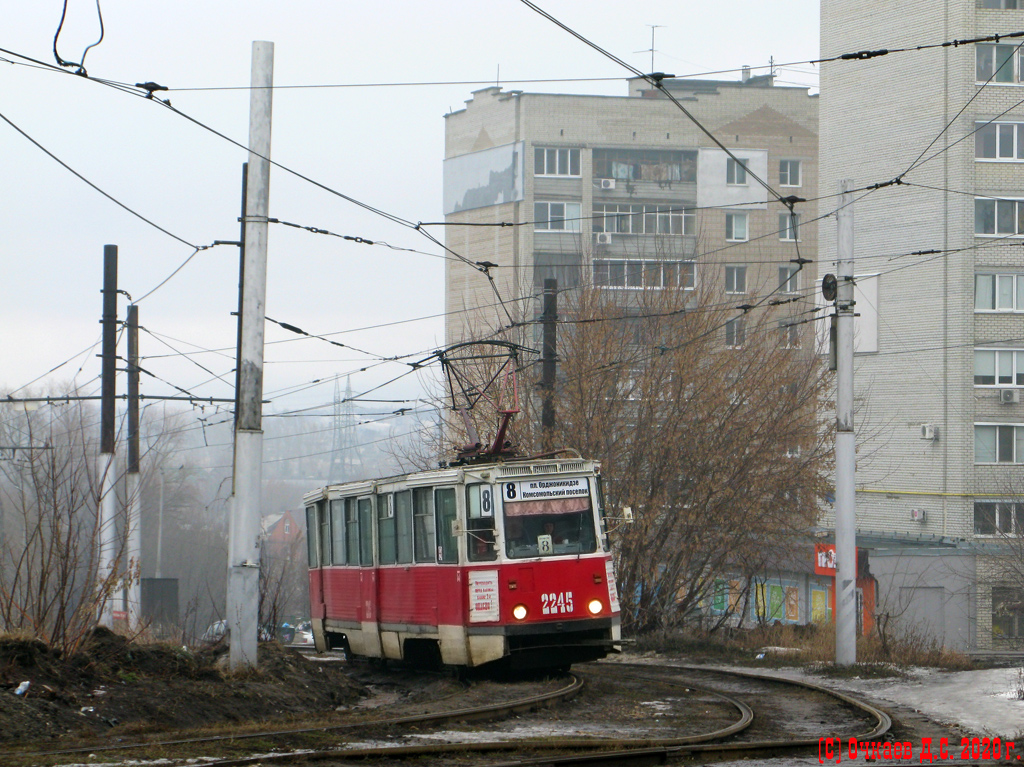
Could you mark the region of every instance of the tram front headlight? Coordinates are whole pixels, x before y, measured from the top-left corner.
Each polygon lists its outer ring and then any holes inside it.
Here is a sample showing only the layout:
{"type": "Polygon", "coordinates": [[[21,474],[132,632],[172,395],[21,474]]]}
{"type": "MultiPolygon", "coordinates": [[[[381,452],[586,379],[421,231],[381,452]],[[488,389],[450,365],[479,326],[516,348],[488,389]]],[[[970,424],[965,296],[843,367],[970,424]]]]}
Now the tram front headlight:
{"type": "Polygon", "coordinates": [[[588,608],[589,612],[593,615],[597,615],[601,613],[603,609],[603,603],[598,599],[592,599],[588,604],[588,608]]]}
{"type": "Polygon", "coordinates": [[[513,616],[518,620],[524,620],[526,617],[528,612],[525,605],[519,604],[514,607],[512,611],[513,616]]]}

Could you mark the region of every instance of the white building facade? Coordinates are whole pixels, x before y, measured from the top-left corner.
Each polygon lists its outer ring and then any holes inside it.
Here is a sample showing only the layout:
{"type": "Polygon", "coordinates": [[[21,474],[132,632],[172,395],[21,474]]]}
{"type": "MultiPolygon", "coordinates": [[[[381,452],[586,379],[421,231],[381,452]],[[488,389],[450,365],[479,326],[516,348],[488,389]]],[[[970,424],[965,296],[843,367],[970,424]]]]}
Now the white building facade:
{"type": "MultiPolygon", "coordinates": [[[[879,611],[903,621],[904,630],[928,634],[946,645],[972,651],[1017,647],[1024,631],[1019,592],[1000,575],[991,553],[1006,549],[1006,536],[1024,533],[1024,410],[1019,391],[1024,385],[1024,96],[1024,68],[1016,40],[960,45],[823,63],[821,73],[821,216],[836,210],[840,179],[852,179],[854,187],[855,259],[862,330],[855,364],[858,534],[873,543],[873,569],[880,582],[879,611]]],[[[907,48],[1024,28],[1024,4],[1014,0],[926,0],[919,2],[823,0],[821,7],[821,58],[852,52],[907,48]]],[[[835,271],[836,227],[822,224],[819,275],[835,271]]]]}

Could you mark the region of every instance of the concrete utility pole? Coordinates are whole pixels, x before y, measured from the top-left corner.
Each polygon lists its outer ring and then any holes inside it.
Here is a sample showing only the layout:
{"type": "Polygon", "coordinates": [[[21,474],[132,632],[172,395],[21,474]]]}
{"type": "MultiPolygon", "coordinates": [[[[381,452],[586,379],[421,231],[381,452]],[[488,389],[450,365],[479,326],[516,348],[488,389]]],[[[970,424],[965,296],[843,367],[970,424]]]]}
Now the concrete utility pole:
{"type": "Polygon", "coordinates": [[[98,625],[113,628],[113,598],[112,579],[116,546],[115,441],[116,389],[117,285],[117,267],[118,250],[116,245],[104,245],[104,258],[101,372],[101,444],[97,464],[97,473],[99,488],[97,519],[98,584],[101,590],[98,617],[98,625]]]}
{"type": "Polygon", "coordinates": [[[542,452],[554,450],[553,439],[555,420],[554,396],[555,391],[557,356],[557,288],[558,284],[556,279],[548,278],[544,280],[542,324],[543,328],[542,347],[542,414],[541,418],[542,436],[542,452]]]}
{"type": "Polygon", "coordinates": [[[127,308],[128,364],[127,408],[128,412],[128,441],[126,487],[126,506],[127,568],[128,585],[126,589],[128,623],[130,630],[137,630],[141,625],[141,535],[140,512],[140,446],[138,316],[137,306],[133,304],[127,308]]]}
{"type": "Polygon", "coordinates": [[[235,453],[234,477],[229,534],[229,566],[227,590],[227,622],[230,640],[229,666],[234,670],[257,666],[257,654],[261,516],[260,512],[262,448],[263,436],[261,424],[262,406],[266,278],[274,43],[258,41],[252,44],[249,155],[246,191],[246,210],[244,218],[243,281],[241,315],[241,341],[237,366],[235,453]]]}
{"type": "Polygon", "coordinates": [[[849,665],[856,662],[857,617],[856,580],[857,573],[855,476],[856,448],[853,418],[854,384],[854,245],[852,180],[846,178],[840,182],[841,203],[837,212],[838,234],[837,275],[837,389],[836,408],[837,426],[835,448],[836,476],[836,665],[849,665]]]}

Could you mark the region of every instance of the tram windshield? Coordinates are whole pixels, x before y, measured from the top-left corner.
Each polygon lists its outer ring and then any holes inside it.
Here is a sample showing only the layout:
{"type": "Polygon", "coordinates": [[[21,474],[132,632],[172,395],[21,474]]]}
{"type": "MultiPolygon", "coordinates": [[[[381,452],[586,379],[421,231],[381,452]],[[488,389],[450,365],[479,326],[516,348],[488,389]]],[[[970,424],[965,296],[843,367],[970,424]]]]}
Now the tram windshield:
{"type": "Polygon", "coordinates": [[[533,480],[505,483],[501,486],[506,555],[512,558],[520,558],[588,553],[596,551],[596,538],[589,480],[585,478],[557,478],[548,480],[533,480]]]}

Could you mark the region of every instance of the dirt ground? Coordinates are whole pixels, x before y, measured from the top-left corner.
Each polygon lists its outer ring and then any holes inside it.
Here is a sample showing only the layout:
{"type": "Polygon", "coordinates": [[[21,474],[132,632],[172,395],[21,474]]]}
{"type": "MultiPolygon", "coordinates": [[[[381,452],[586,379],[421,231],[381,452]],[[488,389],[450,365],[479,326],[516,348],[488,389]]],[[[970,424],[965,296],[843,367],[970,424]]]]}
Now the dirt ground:
{"type": "Polygon", "coordinates": [[[41,642],[0,637],[0,745],[32,743],[102,734],[111,737],[253,720],[286,719],[289,715],[331,710],[354,703],[367,692],[348,677],[343,664],[317,662],[274,642],[260,643],[258,671],[235,675],[226,670],[227,647],[219,646],[198,651],[164,645],[138,645],[105,629],[96,629],[78,654],[64,659],[41,642]],[[19,696],[16,691],[27,680],[29,689],[19,696]]]}

